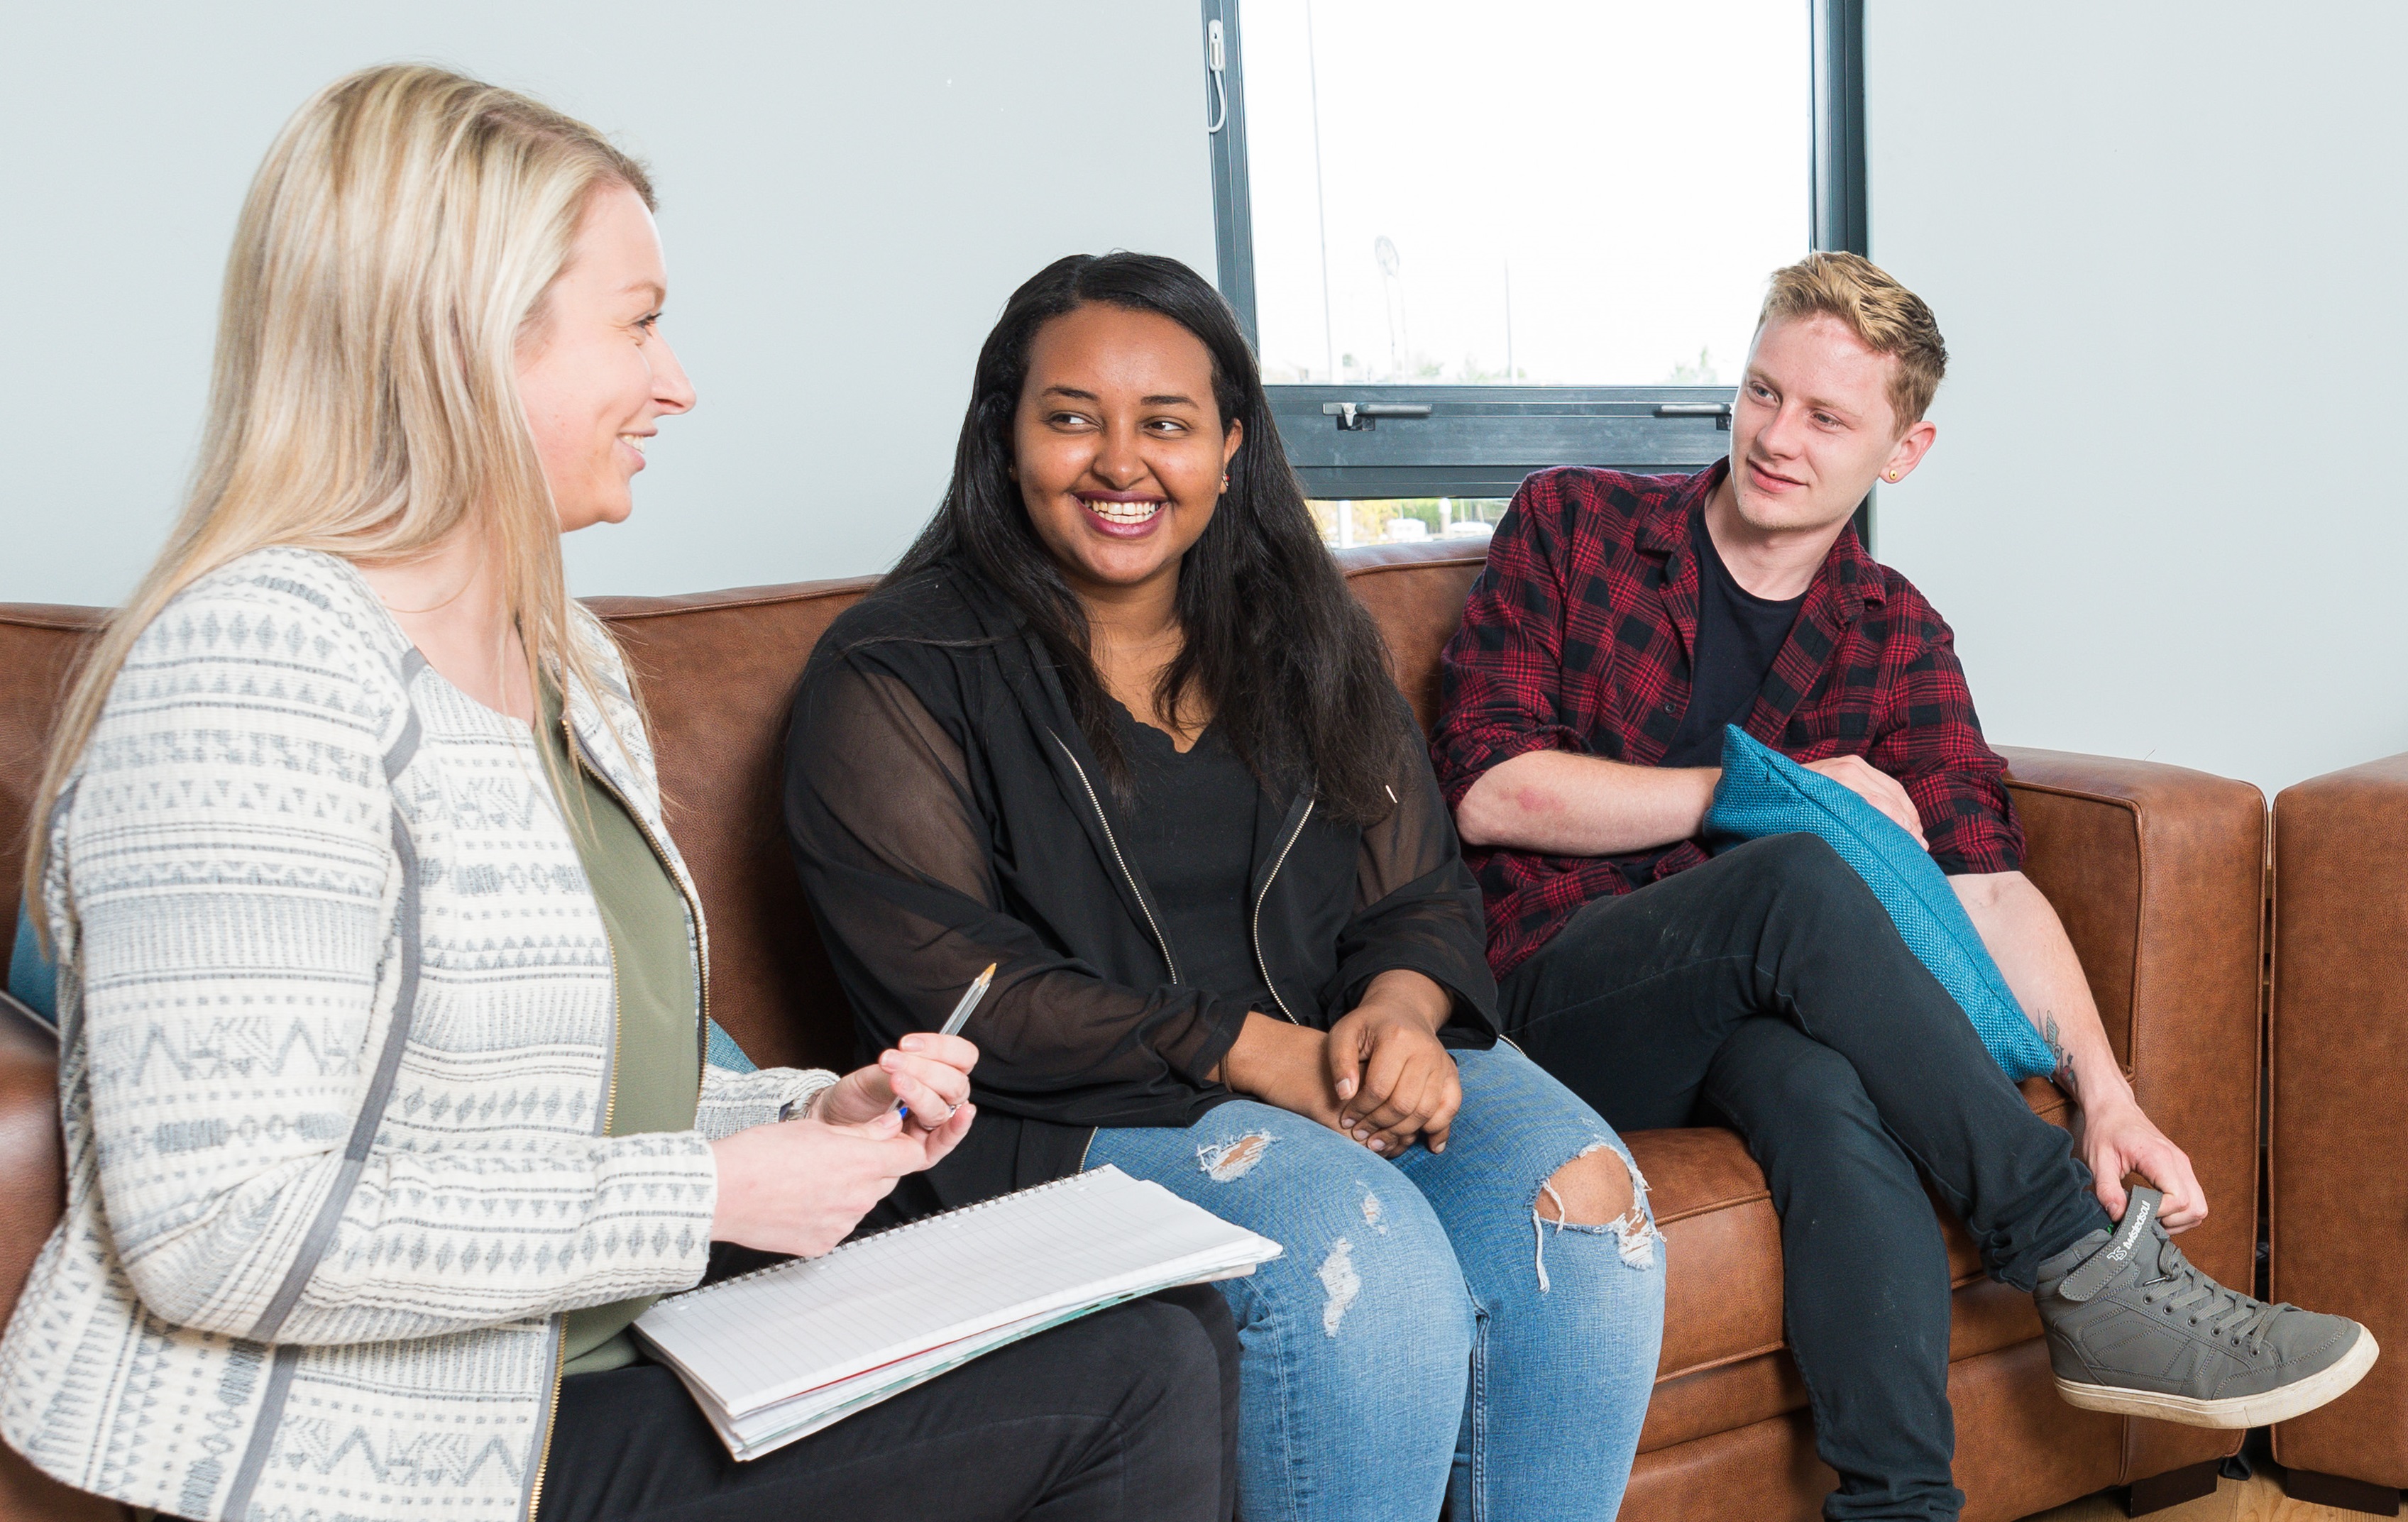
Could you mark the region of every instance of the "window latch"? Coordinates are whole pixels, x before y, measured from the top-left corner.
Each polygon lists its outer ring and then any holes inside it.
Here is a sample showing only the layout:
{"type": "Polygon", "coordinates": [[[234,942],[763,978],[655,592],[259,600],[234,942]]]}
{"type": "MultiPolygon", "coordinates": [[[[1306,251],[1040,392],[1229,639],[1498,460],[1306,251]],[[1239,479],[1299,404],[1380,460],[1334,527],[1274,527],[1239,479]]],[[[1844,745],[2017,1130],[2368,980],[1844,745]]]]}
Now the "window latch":
{"type": "Polygon", "coordinates": [[[1730,431],[1732,424],[1732,405],[1727,402],[1688,404],[1681,403],[1658,403],[1653,410],[1656,418],[1713,418],[1718,431],[1730,431]]]}
{"type": "Polygon", "coordinates": [[[1323,405],[1323,415],[1334,417],[1339,431],[1355,432],[1374,430],[1378,419],[1426,419],[1432,415],[1430,404],[1330,402],[1323,405]]]}
{"type": "Polygon", "coordinates": [[[1210,80],[1216,96],[1217,109],[1207,130],[1208,135],[1218,135],[1226,123],[1228,108],[1227,84],[1225,74],[1226,60],[1224,23],[1219,18],[1207,21],[1208,66],[1210,80]]]}

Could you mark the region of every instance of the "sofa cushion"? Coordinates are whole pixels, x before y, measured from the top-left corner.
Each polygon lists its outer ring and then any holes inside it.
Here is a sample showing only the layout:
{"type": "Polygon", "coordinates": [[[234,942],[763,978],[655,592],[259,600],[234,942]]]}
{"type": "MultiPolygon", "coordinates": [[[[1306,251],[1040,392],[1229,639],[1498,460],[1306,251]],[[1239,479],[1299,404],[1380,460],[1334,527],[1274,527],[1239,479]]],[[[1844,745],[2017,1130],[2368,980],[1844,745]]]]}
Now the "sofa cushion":
{"type": "Polygon", "coordinates": [[[792,695],[812,649],[830,623],[876,583],[865,577],[666,598],[599,598],[590,602],[618,637],[642,689],[652,727],[666,820],[703,900],[710,935],[710,1014],[758,1064],[850,1068],[857,1058],[852,1017],[793,870],[782,825],[782,757],[792,695]]]}
{"type": "Polygon", "coordinates": [[[105,609],[17,604],[0,607],[0,931],[13,924],[31,826],[28,818],[56,715],[73,667],[107,617],[105,609]]]}
{"type": "Polygon", "coordinates": [[[1484,544],[1440,541],[1431,544],[1366,547],[1339,551],[1337,555],[1354,595],[1372,613],[1389,650],[1393,674],[1426,733],[1435,722],[1442,698],[1440,655],[1461,622],[1470,587],[1484,564],[1484,544]]]}

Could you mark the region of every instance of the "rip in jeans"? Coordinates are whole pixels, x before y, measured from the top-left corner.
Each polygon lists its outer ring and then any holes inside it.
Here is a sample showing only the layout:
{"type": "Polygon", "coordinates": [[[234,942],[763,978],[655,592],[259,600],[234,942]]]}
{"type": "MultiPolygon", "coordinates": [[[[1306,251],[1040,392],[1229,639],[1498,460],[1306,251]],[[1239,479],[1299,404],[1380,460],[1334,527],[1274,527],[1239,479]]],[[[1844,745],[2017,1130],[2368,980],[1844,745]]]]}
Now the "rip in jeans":
{"type": "MultiPolygon", "coordinates": [[[[1648,1185],[1633,1161],[1624,1159],[1634,1197],[1629,1209],[1612,1222],[1599,1225],[1569,1222],[1568,1208],[1550,1179],[1541,1184],[1541,1193],[1555,1202],[1555,1214],[1551,1222],[1542,1213],[1535,1197],[1531,1208],[1536,1245],[1534,1263],[1540,1291],[1545,1293],[1552,1291],[1544,1259],[1547,1228],[1551,1223],[1559,1236],[1565,1229],[1590,1234],[1610,1232],[1615,1239],[1621,1262],[1633,1269],[1645,1270],[1655,1267],[1655,1245],[1662,1237],[1646,1213],[1648,1185]]],[[[1573,1160],[1607,1148],[1601,1141],[1583,1149],[1573,1160]]]]}
{"type": "Polygon", "coordinates": [[[1216,1183],[1229,1183],[1242,1177],[1259,1162],[1273,1144],[1274,1138],[1265,1132],[1255,1131],[1222,1143],[1198,1146],[1197,1154],[1199,1167],[1216,1183]]]}
{"type": "Polygon", "coordinates": [[[1326,1336],[1337,1338],[1342,1319],[1364,1287],[1361,1278],[1353,1262],[1351,1240],[1340,1238],[1317,1272],[1326,1293],[1322,1322],[1326,1336]]]}

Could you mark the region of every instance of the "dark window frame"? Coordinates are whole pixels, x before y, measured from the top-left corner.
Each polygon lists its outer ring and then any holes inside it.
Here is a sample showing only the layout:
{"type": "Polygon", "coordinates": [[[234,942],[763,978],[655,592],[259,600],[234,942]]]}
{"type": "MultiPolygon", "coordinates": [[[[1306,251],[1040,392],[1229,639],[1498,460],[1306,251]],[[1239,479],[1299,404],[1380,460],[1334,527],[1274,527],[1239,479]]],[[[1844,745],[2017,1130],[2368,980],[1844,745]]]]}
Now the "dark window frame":
{"type": "MultiPolygon", "coordinates": [[[[1529,472],[1570,462],[1657,473],[1692,471],[1727,452],[1730,387],[1315,384],[1270,385],[1273,410],[1290,459],[1311,497],[1328,499],[1509,496],[1529,472]],[[1394,408],[1383,425],[1365,409],[1394,408]]],[[[1801,0],[1811,6],[1812,138],[1810,244],[1816,249],[1868,252],[1864,105],[1863,0],[1801,0]]],[[[1251,340],[1259,345],[1242,72],[1240,0],[1201,0],[1207,40],[1207,121],[1220,123],[1211,137],[1218,283],[1251,340]]],[[[1870,542],[1870,498],[1856,516],[1858,533],[1870,542]]]]}

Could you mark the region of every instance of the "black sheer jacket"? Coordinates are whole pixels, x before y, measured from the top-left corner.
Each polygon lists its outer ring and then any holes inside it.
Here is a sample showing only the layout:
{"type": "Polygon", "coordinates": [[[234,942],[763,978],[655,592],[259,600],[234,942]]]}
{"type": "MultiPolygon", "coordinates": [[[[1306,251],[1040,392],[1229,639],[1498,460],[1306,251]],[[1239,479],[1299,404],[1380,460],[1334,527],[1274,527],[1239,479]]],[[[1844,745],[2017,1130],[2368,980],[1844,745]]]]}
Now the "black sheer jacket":
{"type": "MultiPolygon", "coordinates": [[[[1178,947],[1165,941],[1153,892],[1119,844],[1127,832],[1102,769],[1086,746],[1049,656],[999,593],[968,569],[946,564],[882,589],[839,617],[820,643],[796,694],[788,739],[783,813],[796,867],[867,1054],[940,1024],[968,984],[991,961],[996,977],[965,1032],[982,1051],[973,1088],[982,1113],[966,1142],[938,1169],[907,1182],[887,1216],[956,1205],[1077,1172],[1097,1126],[1186,1127],[1234,1092],[1211,1078],[1249,1012],[1246,1002],[1182,980],[1178,947]]],[[[1452,1047],[1487,1047],[1497,1039],[1481,901],[1416,730],[1403,718],[1390,814],[1366,829],[1331,822],[1307,791],[1258,790],[1252,829],[1251,920],[1261,974],[1278,1006],[1260,1013],[1326,1030],[1379,972],[1415,969],[1453,992],[1455,1008],[1440,1037],[1452,1047]]]]}

